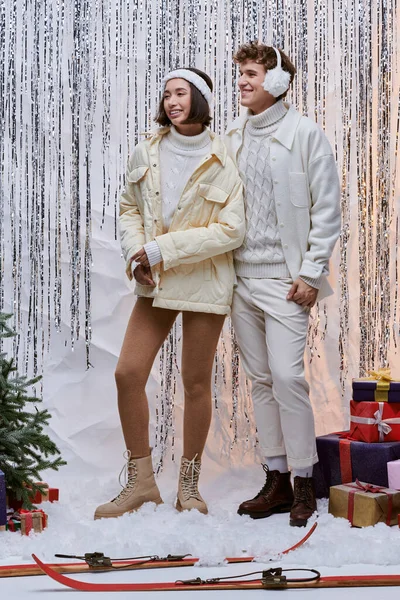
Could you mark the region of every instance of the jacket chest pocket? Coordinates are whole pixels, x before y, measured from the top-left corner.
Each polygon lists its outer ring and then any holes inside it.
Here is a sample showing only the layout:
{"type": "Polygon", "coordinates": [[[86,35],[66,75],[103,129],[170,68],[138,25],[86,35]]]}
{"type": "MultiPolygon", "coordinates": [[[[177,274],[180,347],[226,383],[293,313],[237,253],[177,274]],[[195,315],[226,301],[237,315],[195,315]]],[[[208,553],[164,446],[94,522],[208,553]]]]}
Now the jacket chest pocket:
{"type": "Polygon", "coordinates": [[[128,173],[127,180],[129,183],[134,185],[135,195],[137,202],[142,214],[143,214],[143,210],[144,200],[147,194],[147,187],[145,182],[145,178],[149,170],[149,166],[138,166],[128,173]]]}
{"type": "Polygon", "coordinates": [[[304,208],[309,208],[310,204],[310,194],[308,180],[306,173],[294,172],[289,172],[290,198],[291,202],[295,207],[304,208]]]}
{"type": "Polygon", "coordinates": [[[219,213],[226,201],[229,195],[226,191],[212,184],[199,184],[196,195],[193,201],[193,205],[189,217],[189,225],[196,227],[202,227],[207,226],[211,223],[216,221],[219,213]]]}

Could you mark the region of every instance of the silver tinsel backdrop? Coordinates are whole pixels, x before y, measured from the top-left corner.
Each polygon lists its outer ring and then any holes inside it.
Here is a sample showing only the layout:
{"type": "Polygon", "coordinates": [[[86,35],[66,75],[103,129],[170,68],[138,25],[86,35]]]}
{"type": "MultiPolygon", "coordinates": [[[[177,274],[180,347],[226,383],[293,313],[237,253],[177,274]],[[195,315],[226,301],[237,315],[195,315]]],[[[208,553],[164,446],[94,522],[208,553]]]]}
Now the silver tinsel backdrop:
{"type": "MultiPolygon", "coordinates": [[[[14,313],[14,324],[20,335],[12,344],[20,369],[30,374],[44,372],[43,395],[53,415],[52,428],[67,457],[86,464],[92,448],[97,445],[99,461],[115,460],[110,448],[121,447],[112,374],[134,298],[126,279],[117,239],[116,218],[127,158],[136,143],[152,126],[163,74],[176,66],[195,66],[209,73],[215,84],[215,110],[213,126],[219,133],[238,112],[237,68],[232,62],[232,53],[243,41],[257,39],[281,47],[292,59],[298,71],[289,101],[322,125],[335,151],[342,184],[343,231],[332,261],[331,282],[337,294],[315,308],[310,323],[307,363],[319,433],[346,426],[351,379],[369,368],[390,365],[400,379],[400,363],[398,354],[399,318],[397,241],[399,212],[400,27],[397,0],[267,0],[220,1],[214,0],[117,0],[0,0],[0,310],[14,313]]],[[[254,453],[254,430],[247,384],[241,371],[232,331],[228,322],[216,357],[214,381],[215,418],[208,451],[214,458],[254,453]]],[[[181,438],[182,391],[179,379],[180,325],[178,321],[163,348],[149,383],[153,414],[153,437],[161,456],[181,438]]]]}

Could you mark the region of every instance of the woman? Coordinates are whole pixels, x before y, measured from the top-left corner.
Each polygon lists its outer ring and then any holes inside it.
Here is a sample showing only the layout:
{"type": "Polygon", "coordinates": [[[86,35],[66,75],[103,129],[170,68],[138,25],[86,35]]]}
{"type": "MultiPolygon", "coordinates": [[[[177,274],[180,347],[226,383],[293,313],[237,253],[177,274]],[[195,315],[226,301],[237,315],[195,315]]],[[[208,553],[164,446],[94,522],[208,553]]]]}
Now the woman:
{"type": "Polygon", "coordinates": [[[232,250],[241,245],[244,235],[244,210],[240,178],[220,139],[209,130],[212,83],[209,77],[199,70],[191,68],[170,72],[163,81],[163,92],[156,121],[161,126],[151,138],[137,145],[128,165],[125,191],[120,202],[120,235],[129,279],[135,278],[137,298],[127,329],[116,371],[119,410],[127,451],[127,483],[117,497],[96,509],[95,518],[115,517],[139,508],[145,502],[163,502],[154,478],[149,441],[149,411],[145,388],[153,363],[177,316],[181,311],[183,329],[182,374],[184,389],[184,441],[176,506],[179,511],[195,508],[206,515],[207,507],[198,490],[201,460],[211,420],[211,374],[216,347],[225,317],[230,311],[234,281],[232,250]]]}

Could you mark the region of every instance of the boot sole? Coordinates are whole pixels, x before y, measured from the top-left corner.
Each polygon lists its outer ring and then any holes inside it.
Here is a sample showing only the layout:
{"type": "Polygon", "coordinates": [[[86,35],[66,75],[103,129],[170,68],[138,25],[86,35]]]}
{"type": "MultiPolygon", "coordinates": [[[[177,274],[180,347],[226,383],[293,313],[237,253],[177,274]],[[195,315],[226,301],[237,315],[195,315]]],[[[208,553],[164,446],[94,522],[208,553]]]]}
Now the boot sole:
{"type": "Polygon", "coordinates": [[[277,514],[286,513],[290,512],[292,505],[284,506],[276,507],[268,511],[255,513],[253,512],[247,511],[243,509],[238,509],[237,513],[241,516],[244,515],[250,516],[253,519],[260,519],[269,517],[273,514],[277,514]]]}
{"type": "Polygon", "coordinates": [[[145,504],[149,502],[155,503],[157,505],[163,504],[163,501],[160,496],[158,499],[152,500],[147,500],[137,507],[133,509],[122,512],[117,514],[109,515],[98,515],[94,514],[94,520],[98,520],[106,518],[118,518],[124,515],[125,514],[130,514],[137,511],[138,510],[145,504]]]}
{"type": "Polygon", "coordinates": [[[175,505],[176,510],[180,512],[183,512],[187,510],[196,510],[202,514],[208,514],[208,510],[206,510],[206,512],[200,510],[196,508],[188,509],[184,509],[181,504],[178,498],[175,505]]]}
{"type": "Polygon", "coordinates": [[[308,519],[290,519],[290,526],[295,527],[306,527],[307,523],[308,523],[308,519]]]}
{"type": "MultiPolygon", "coordinates": [[[[295,527],[304,527],[307,525],[309,518],[311,518],[312,515],[309,516],[311,517],[300,519],[298,519],[290,518],[290,526],[295,527]]],[[[316,515],[318,518],[318,512],[314,511],[312,514],[316,515]]]]}

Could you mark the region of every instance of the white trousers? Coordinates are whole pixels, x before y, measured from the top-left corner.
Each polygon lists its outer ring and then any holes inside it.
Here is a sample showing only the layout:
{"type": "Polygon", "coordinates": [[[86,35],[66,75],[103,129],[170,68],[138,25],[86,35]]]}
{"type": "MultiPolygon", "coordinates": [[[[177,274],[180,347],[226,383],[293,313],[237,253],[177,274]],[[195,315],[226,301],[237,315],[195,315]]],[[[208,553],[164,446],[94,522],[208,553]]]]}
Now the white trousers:
{"type": "Polygon", "coordinates": [[[292,301],[287,301],[286,296],[292,284],[292,280],[238,278],[238,285],[235,289],[233,300],[232,319],[245,372],[252,383],[252,396],[259,441],[262,453],[266,457],[286,455],[290,467],[295,468],[309,467],[318,461],[315,437],[314,418],[309,396],[309,388],[304,375],[304,352],[307,335],[309,314],[303,308],[292,301]]]}

